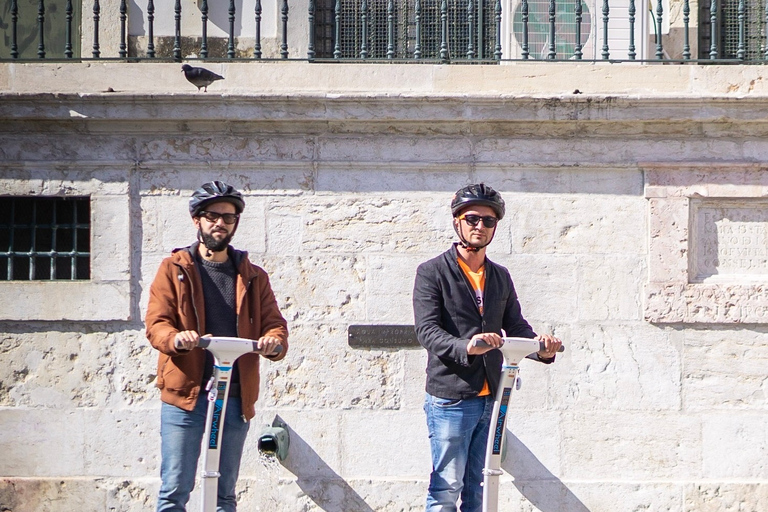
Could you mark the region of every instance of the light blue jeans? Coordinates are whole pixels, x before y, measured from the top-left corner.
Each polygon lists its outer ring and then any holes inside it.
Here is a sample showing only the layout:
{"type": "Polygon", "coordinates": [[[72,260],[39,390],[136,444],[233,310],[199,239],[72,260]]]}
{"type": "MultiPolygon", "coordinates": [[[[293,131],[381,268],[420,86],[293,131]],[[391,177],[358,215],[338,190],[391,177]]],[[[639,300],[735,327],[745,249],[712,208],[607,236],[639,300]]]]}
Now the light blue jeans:
{"type": "MultiPolygon", "coordinates": [[[[161,486],[157,503],[157,512],[184,512],[198,473],[197,468],[205,426],[206,415],[208,404],[207,393],[201,393],[194,410],[190,412],[163,402],[161,410],[161,486]]],[[[240,398],[228,398],[220,456],[220,476],[218,483],[217,512],[236,512],[236,497],[235,490],[244,443],[250,424],[242,420],[241,403],[240,398]]]]}
{"type": "Polygon", "coordinates": [[[464,400],[443,399],[426,394],[424,406],[430,441],[433,468],[430,478],[425,512],[456,512],[459,496],[461,500],[461,512],[479,512],[482,508],[482,485],[489,425],[493,407],[493,396],[478,397],[464,400]]]}

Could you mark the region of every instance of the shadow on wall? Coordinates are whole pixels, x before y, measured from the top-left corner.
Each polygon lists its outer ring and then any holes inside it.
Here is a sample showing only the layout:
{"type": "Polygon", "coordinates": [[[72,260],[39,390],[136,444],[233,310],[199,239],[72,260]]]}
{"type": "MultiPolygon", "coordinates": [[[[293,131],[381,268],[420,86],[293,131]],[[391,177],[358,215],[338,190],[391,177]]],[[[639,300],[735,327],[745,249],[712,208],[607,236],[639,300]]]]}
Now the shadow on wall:
{"type": "Polygon", "coordinates": [[[542,512],[589,512],[589,510],[563,483],[548,470],[516,436],[507,430],[506,443],[507,455],[501,467],[515,478],[514,484],[520,493],[537,509],[542,512]]]}
{"type": "Polygon", "coordinates": [[[353,488],[331,469],[311,447],[290,426],[286,426],[290,437],[290,456],[283,461],[283,466],[297,477],[297,483],[304,493],[309,497],[323,510],[327,512],[373,512],[372,508],[361,498],[353,488]]]}

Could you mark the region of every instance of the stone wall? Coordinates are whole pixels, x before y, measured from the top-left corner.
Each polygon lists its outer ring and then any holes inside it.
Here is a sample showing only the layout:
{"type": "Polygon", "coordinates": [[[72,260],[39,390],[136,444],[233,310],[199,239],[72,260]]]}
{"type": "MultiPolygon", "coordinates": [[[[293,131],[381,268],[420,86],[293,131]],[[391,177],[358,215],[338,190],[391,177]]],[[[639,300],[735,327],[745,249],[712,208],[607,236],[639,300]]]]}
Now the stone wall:
{"type": "MultiPolygon", "coordinates": [[[[509,207],[488,255],[510,269],[527,318],[538,332],[555,332],[568,346],[554,366],[523,363],[523,387],[513,400],[501,497],[503,510],[581,511],[652,510],[693,511],[762,510],[768,498],[765,366],[768,355],[760,273],[696,259],[726,223],[764,230],[764,213],[742,217],[765,203],[766,120],[762,68],[737,67],[541,65],[477,67],[284,64],[221,64],[226,79],[207,93],[189,93],[176,64],[0,65],[0,194],[92,195],[94,218],[94,280],[75,292],[57,283],[0,282],[0,425],[0,508],[13,511],[152,510],[159,481],[159,396],[154,387],[156,354],[142,335],[147,292],[159,262],[170,250],[194,240],[185,204],[191,191],[204,181],[222,178],[245,192],[247,205],[234,243],[267,270],[292,335],[287,359],[263,365],[262,393],[244,458],[238,495],[242,510],[315,511],[413,511],[422,509],[430,465],[422,401],[426,357],[422,349],[351,349],[346,340],[350,324],[412,324],[410,296],[416,265],[445,250],[453,239],[448,208],[452,192],[466,183],[484,181],[501,191],[509,207]],[[283,465],[262,462],[256,450],[256,433],[278,415],[290,426],[291,450],[283,465]],[[747,316],[712,315],[700,308],[726,307],[736,291],[747,316]],[[99,286],[116,293],[99,302],[99,286]]],[[[752,244],[766,247],[758,232],[752,244]]]]}

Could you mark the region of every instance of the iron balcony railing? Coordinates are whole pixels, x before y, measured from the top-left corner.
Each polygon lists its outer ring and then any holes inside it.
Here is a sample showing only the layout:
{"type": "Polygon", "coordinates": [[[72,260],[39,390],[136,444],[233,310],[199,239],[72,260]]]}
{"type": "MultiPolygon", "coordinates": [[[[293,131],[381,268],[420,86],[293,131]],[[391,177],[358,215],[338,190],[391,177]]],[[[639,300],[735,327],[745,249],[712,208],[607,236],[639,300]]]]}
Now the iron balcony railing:
{"type": "Polygon", "coordinates": [[[274,0],[268,4],[258,0],[121,0],[115,12],[104,12],[98,0],[0,0],[3,10],[0,14],[0,61],[117,59],[132,60],[161,60],[204,59],[233,60],[300,59],[312,61],[429,62],[496,63],[507,60],[559,60],[765,63],[768,59],[766,28],[768,24],[768,0],[701,0],[692,14],[690,0],[514,0],[502,4],[502,0],[290,0],[274,0]]]}

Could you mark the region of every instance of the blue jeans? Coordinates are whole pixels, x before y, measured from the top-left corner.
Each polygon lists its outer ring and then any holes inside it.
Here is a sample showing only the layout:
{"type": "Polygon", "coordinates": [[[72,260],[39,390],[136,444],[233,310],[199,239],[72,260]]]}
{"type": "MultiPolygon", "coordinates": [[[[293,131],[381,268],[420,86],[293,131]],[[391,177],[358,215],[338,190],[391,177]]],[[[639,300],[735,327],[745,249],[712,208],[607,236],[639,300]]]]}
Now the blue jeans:
{"type": "Polygon", "coordinates": [[[482,508],[482,485],[489,425],[493,407],[492,395],[462,400],[444,399],[427,394],[424,403],[431,448],[433,470],[431,474],[427,497],[426,512],[453,512],[457,510],[457,501],[461,498],[461,512],[479,512],[482,508]]]}
{"type": "MultiPolygon", "coordinates": [[[[201,393],[193,411],[187,411],[163,402],[161,410],[161,486],[157,503],[157,512],[184,512],[198,472],[197,468],[205,427],[206,414],[208,405],[207,393],[201,393]]],[[[228,398],[220,456],[220,476],[218,483],[217,512],[236,512],[236,497],[235,490],[244,443],[250,425],[242,419],[241,402],[239,398],[228,398]]]]}

